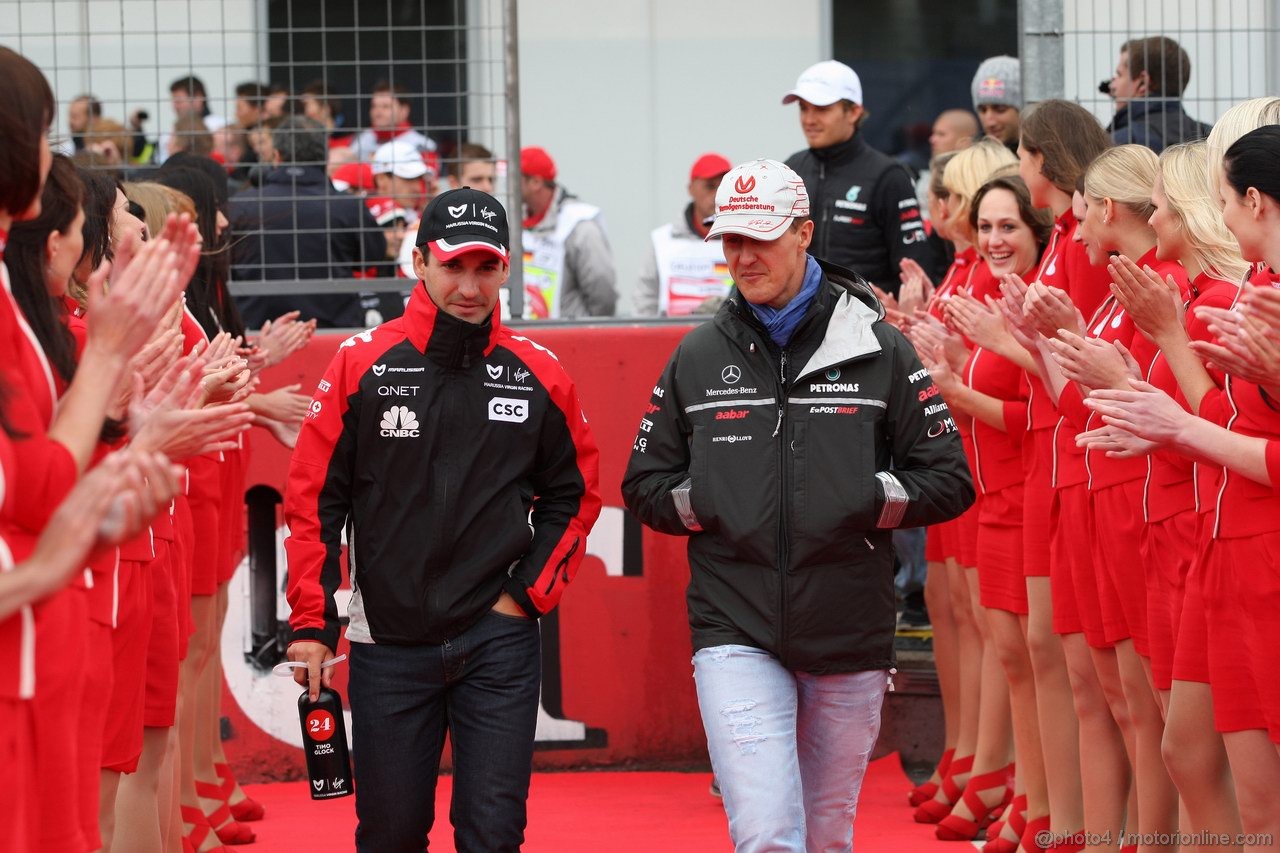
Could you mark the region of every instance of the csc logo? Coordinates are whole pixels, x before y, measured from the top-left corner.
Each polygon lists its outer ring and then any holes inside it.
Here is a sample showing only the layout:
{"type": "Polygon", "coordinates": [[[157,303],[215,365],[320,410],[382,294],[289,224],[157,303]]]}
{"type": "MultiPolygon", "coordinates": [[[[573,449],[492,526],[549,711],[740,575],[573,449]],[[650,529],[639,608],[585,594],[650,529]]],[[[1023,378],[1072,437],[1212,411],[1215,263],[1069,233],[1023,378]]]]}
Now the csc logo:
{"type": "Polygon", "coordinates": [[[502,421],[516,423],[522,423],[527,421],[529,413],[529,401],[524,399],[494,397],[488,402],[488,419],[495,421],[502,421]]]}

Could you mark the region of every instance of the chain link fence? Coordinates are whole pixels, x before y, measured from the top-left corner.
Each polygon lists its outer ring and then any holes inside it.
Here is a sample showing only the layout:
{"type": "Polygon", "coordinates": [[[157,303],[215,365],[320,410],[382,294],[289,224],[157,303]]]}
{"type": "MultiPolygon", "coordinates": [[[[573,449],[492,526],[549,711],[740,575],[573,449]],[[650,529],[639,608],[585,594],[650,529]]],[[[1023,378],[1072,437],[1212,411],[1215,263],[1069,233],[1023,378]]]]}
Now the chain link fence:
{"type": "Polygon", "coordinates": [[[1176,97],[1182,79],[1188,80],[1180,100],[1189,115],[1211,125],[1232,103],[1264,95],[1280,90],[1280,70],[1274,57],[1280,42],[1277,20],[1280,4],[1274,0],[1019,0],[1020,41],[1024,86],[1028,103],[1055,97],[1074,99],[1091,110],[1105,125],[1112,120],[1117,105],[1109,90],[1126,43],[1160,35],[1175,40],[1186,52],[1186,61],[1163,63],[1152,53],[1129,57],[1131,68],[1146,67],[1156,96],[1176,97]]]}
{"type": "MultiPolygon", "coordinates": [[[[412,248],[420,209],[431,196],[457,182],[461,165],[482,159],[508,211],[520,211],[519,182],[508,178],[518,164],[514,0],[81,0],[3,0],[0,4],[0,40],[39,64],[55,90],[60,112],[53,130],[57,147],[88,167],[108,170],[127,180],[148,180],[179,151],[207,154],[224,163],[229,174],[232,288],[236,295],[276,293],[275,308],[307,293],[338,294],[350,325],[365,325],[397,310],[412,275],[412,248]],[[322,174],[365,204],[318,202],[324,188],[322,174]],[[363,309],[354,320],[350,308],[357,299],[363,309]]],[[[512,244],[519,245],[519,215],[512,215],[512,244]]],[[[513,252],[512,281],[520,281],[519,252],[513,252]]],[[[516,287],[510,308],[518,317],[522,292],[516,287]]]]}

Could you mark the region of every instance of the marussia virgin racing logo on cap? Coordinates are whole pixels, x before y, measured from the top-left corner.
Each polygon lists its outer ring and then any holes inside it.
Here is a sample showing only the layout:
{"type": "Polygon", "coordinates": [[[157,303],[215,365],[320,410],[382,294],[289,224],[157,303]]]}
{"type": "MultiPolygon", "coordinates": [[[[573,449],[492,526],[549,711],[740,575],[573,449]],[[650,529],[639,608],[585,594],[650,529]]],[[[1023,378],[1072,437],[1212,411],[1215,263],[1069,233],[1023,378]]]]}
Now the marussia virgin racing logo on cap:
{"type": "Polygon", "coordinates": [[[456,219],[464,215],[467,209],[467,204],[456,206],[448,206],[448,211],[452,217],[456,219]]]}
{"type": "Polygon", "coordinates": [[[739,176],[735,183],[735,191],[739,194],[747,194],[753,191],[757,183],[754,176],[747,177],[739,176]]]}
{"type": "Polygon", "coordinates": [[[419,423],[414,412],[410,411],[406,406],[392,406],[383,416],[380,426],[382,437],[419,437],[419,423]]]}

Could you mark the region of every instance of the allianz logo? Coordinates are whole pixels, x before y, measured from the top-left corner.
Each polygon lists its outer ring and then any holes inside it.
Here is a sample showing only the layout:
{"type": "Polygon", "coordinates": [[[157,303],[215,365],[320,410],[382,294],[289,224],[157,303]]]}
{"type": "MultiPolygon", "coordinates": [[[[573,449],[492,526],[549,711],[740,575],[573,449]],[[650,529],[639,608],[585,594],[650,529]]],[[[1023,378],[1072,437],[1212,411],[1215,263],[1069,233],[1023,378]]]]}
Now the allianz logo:
{"type": "Polygon", "coordinates": [[[380,426],[381,430],[380,434],[384,437],[419,437],[419,423],[415,413],[409,410],[407,406],[393,406],[384,413],[380,426]]]}

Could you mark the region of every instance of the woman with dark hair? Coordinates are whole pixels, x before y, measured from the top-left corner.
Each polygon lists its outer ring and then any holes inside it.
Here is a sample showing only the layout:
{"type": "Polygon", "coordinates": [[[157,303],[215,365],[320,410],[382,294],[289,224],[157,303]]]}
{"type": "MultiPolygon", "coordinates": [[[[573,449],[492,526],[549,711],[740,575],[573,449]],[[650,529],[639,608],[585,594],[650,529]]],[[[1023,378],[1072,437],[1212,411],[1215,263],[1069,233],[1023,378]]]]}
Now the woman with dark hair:
{"type": "MultiPolygon", "coordinates": [[[[1120,732],[1107,706],[1086,645],[1072,578],[1072,547],[1082,541],[1078,534],[1087,502],[1082,458],[1070,438],[1075,434],[1058,428],[1060,418],[1039,366],[1038,334],[1022,313],[1027,286],[1021,276],[1008,276],[1002,284],[1011,329],[1020,333],[1021,353],[1001,352],[1021,365],[1029,409],[1021,456],[1025,483],[1022,525],[1022,557],[1027,599],[1027,645],[1035,684],[1052,829],[1063,837],[1086,826],[1100,830],[1111,825],[1108,809],[1124,799],[1123,791],[1106,789],[1122,776],[1113,759],[1126,762],[1120,732]],[[1087,819],[1082,799],[1096,796],[1101,811],[1097,822],[1087,819]],[[1096,743],[1115,745],[1115,751],[1082,747],[1096,743]],[[1096,784],[1081,785],[1081,766],[1096,784]],[[1080,522],[1069,521],[1075,508],[1080,522]],[[1078,501],[1067,501],[1078,490],[1078,501]]],[[[1020,175],[1028,189],[1031,203],[1054,216],[1053,228],[1038,266],[1028,276],[1033,290],[1068,294],[1084,311],[1091,311],[1106,296],[1109,280],[1104,271],[1093,270],[1075,235],[1078,224],[1071,205],[1075,185],[1094,158],[1112,143],[1098,121],[1077,104],[1051,99],[1028,110],[1022,118],[1018,154],[1020,175]]],[[[1024,817],[1011,808],[1003,837],[1006,844],[1019,836],[1019,827],[1044,815],[1028,809],[1024,817]]]]}
{"type": "Polygon", "coordinates": [[[156,182],[185,194],[194,202],[197,211],[196,222],[203,244],[200,264],[186,291],[188,307],[207,336],[211,338],[222,330],[242,339],[246,330],[226,286],[229,276],[229,255],[225,240],[228,221],[220,205],[218,185],[204,170],[193,165],[202,158],[182,158],[179,165],[166,167],[157,173],[156,182]]]}
{"type": "MultiPolygon", "coordinates": [[[[101,293],[107,269],[97,271],[89,287],[101,317],[92,329],[85,350],[90,354],[60,401],[47,356],[11,296],[7,269],[0,264],[0,377],[9,390],[4,415],[20,438],[15,444],[17,488],[6,492],[22,496],[0,508],[0,529],[15,559],[24,560],[53,510],[92,458],[111,396],[133,354],[144,343],[158,319],[156,300],[170,300],[192,236],[175,225],[162,245],[124,253],[112,294],[101,293]]],[[[87,605],[83,587],[63,588],[0,626],[0,654],[13,663],[0,689],[17,731],[29,731],[35,770],[34,783],[17,785],[35,796],[36,817],[24,846],[43,851],[80,850],[97,847],[96,815],[84,815],[80,799],[82,774],[77,756],[79,702],[84,675],[87,605]]],[[[40,215],[42,189],[53,160],[43,140],[54,115],[52,94],[39,69],[13,51],[0,47],[0,137],[0,233],[5,244],[13,222],[40,215]]],[[[9,813],[15,796],[11,789],[0,809],[0,832],[9,832],[10,820],[22,832],[26,819],[9,813]]]]}
{"type": "MultiPolygon", "coordinates": [[[[253,831],[233,815],[224,796],[217,765],[226,763],[221,753],[219,727],[222,674],[218,642],[226,610],[226,587],[243,552],[244,475],[240,450],[190,459],[189,506],[194,526],[191,609],[194,629],[180,681],[183,695],[179,724],[182,815],[188,837],[198,849],[211,830],[224,843],[246,843],[254,839],[253,831]]],[[[183,327],[187,350],[226,331],[241,341],[245,331],[226,286],[229,261],[224,239],[228,222],[219,206],[218,184],[197,164],[202,158],[182,157],[157,173],[156,182],[185,194],[194,203],[203,247],[200,266],[188,285],[183,327]]],[[[255,819],[259,814],[241,807],[240,815],[255,819]]]]}
{"type": "Polygon", "coordinates": [[[9,270],[13,295],[56,373],[60,391],[64,391],[73,379],[77,362],[76,343],[65,322],[67,308],[63,301],[84,250],[84,188],[71,161],[63,155],[55,155],[41,198],[41,211],[39,216],[13,224],[5,254],[5,263],[9,270]]]}
{"type": "MultiPolygon", "coordinates": [[[[1048,808],[1044,765],[1036,707],[1036,692],[1024,633],[1028,594],[1022,568],[1024,481],[1021,446],[1026,428],[1027,402],[1021,366],[985,343],[998,336],[1009,340],[1000,350],[1021,356],[1020,348],[1004,328],[1004,318],[968,293],[957,293],[945,309],[950,323],[977,344],[960,374],[955,373],[941,351],[929,354],[926,363],[943,396],[954,411],[971,418],[975,480],[982,494],[978,518],[977,567],[980,599],[992,644],[989,654],[1001,665],[1008,683],[1018,784],[1028,814],[1036,817],[1023,828],[1018,810],[1013,810],[1001,829],[1008,827],[1017,840],[1000,839],[997,832],[990,833],[994,849],[1016,850],[1020,839],[1028,850],[1037,831],[1047,828],[1048,808]]],[[[995,277],[1030,274],[1039,261],[1052,229],[1049,213],[1034,208],[1024,182],[1016,176],[998,176],[985,182],[973,196],[968,219],[980,254],[995,277]]],[[[972,839],[992,805],[980,795],[1005,783],[1003,772],[971,777],[964,799],[972,820],[954,812],[939,825],[939,838],[972,839]]]]}

